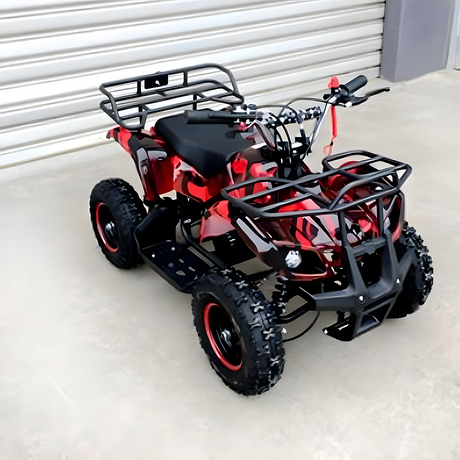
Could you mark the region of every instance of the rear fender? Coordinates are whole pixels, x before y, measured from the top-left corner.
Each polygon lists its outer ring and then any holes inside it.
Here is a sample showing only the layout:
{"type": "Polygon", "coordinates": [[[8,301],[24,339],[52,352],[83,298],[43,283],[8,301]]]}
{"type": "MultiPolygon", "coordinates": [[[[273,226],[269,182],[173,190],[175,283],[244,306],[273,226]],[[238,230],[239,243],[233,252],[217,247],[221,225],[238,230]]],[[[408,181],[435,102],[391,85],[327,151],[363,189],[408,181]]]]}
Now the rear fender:
{"type": "Polygon", "coordinates": [[[162,194],[172,190],[173,184],[173,168],[166,152],[149,134],[144,131],[140,132],[132,132],[124,128],[118,126],[109,130],[107,134],[107,138],[112,138],[119,143],[129,156],[133,159],[145,193],[144,201],[148,204],[152,203],[162,194]]]}

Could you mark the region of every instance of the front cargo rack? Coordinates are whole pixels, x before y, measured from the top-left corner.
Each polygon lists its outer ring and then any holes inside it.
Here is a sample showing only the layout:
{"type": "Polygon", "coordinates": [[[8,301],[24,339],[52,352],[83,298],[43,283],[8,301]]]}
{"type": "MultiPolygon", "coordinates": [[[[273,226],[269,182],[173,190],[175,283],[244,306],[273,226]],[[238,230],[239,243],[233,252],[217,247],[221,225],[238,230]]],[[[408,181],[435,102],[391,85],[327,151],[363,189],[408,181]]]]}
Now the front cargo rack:
{"type": "Polygon", "coordinates": [[[188,106],[192,106],[195,111],[199,103],[214,102],[235,106],[244,103],[244,98],[239,92],[234,76],[228,69],[216,64],[203,64],[178,69],[104,83],[100,86],[99,90],[109,98],[100,102],[100,108],[122,127],[131,130],[139,130],[144,128],[149,115],[188,106]]]}
{"type": "Polygon", "coordinates": [[[381,199],[387,196],[396,194],[412,172],[412,168],[407,164],[369,152],[361,150],[356,150],[337,154],[324,158],[322,162],[324,169],[323,173],[310,174],[295,180],[291,180],[274,177],[260,177],[227,187],[221,191],[222,197],[230,202],[233,207],[241,210],[250,217],[254,219],[267,218],[288,218],[339,213],[372,201],[377,201],[380,215],[382,211],[381,199]],[[348,181],[333,198],[327,198],[324,194],[320,194],[322,181],[342,176],[348,181]],[[375,185],[374,191],[365,196],[350,200],[349,191],[366,185],[375,185]],[[317,209],[308,209],[285,211],[279,211],[284,207],[300,203],[306,200],[311,200],[317,205],[317,209]],[[245,195],[247,191],[253,189],[257,183],[263,183],[265,190],[245,195]],[[338,168],[332,167],[333,162],[344,159],[348,161],[338,168]],[[350,172],[350,170],[368,166],[366,173],[350,172]],[[349,161],[353,157],[364,157],[365,159],[357,161],[349,161]],[[270,196],[269,204],[262,204],[264,198],[270,196]],[[286,200],[285,196],[292,196],[291,191],[295,191],[295,197],[286,200]]]}

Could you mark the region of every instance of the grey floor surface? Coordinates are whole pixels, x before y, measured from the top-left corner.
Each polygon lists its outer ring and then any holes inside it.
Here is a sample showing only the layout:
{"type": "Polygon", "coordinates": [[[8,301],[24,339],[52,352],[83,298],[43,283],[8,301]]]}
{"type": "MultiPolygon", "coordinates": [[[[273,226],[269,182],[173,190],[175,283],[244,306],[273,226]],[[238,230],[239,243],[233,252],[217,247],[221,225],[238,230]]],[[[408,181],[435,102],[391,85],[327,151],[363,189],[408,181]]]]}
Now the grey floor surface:
{"type": "MultiPolygon", "coordinates": [[[[305,338],[286,345],[287,361],[283,378],[271,391],[259,397],[247,398],[234,394],[216,377],[199,345],[192,321],[190,297],[176,291],[146,267],[123,272],[110,265],[99,252],[88,220],[87,199],[92,186],[101,179],[120,175],[140,189],[131,160],[114,144],[0,171],[0,460],[82,460],[205,459],[432,460],[460,460],[460,197],[460,73],[430,75],[409,83],[395,85],[392,91],[354,109],[339,112],[339,139],[336,151],[360,147],[411,163],[415,170],[406,187],[408,221],[420,231],[433,256],[435,267],[435,287],[426,305],[417,314],[402,320],[389,320],[380,328],[350,343],[342,343],[322,335],[321,328],[334,322],[334,314],[323,314],[315,328],[305,338]]],[[[314,170],[321,151],[310,158],[314,170]]],[[[326,144],[326,135],[317,146],[326,144]]]]}

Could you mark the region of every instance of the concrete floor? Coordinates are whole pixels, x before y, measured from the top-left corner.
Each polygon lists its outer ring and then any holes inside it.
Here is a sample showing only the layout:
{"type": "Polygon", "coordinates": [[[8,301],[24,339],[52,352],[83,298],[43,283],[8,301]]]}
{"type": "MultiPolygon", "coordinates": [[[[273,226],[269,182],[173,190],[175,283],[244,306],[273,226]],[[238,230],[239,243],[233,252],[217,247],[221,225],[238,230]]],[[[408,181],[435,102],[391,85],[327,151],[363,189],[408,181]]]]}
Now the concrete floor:
{"type": "MultiPolygon", "coordinates": [[[[323,314],[308,336],[286,345],[287,361],[283,378],[271,391],[259,397],[247,398],[234,394],[216,377],[199,345],[192,321],[189,296],[177,292],[145,266],[131,271],[120,271],[109,264],[98,250],[88,219],[87,201],[91,189],[98,180],[119,175],[140,188],[132,163],[115,144],[0,171],[1,214],[0,397],[0,460],[73,460],[214,459],[423,460],[460,460],[460,310],[459,306],[460,196],[460,72],[449,74],[434,74],[406,84],[394,85],[393,90],[357,108],[339,112],[339,139],[336,151],[354,147],[375,151],[411,163],[415,170],[406,187],[408,221],[421,232],[433,256],[435,267],[435,287],[426,305],[416,314],[404,320],[388,320],[384,326],[352,342],[344,344],[322,335],[321,328],[334,322],[334,314],[323,314]]],[[[312,156],[312,164],[321,157],[321,152],[312,156]]],[[[326,134],[316,147],[326,144],[326,134]]]]}

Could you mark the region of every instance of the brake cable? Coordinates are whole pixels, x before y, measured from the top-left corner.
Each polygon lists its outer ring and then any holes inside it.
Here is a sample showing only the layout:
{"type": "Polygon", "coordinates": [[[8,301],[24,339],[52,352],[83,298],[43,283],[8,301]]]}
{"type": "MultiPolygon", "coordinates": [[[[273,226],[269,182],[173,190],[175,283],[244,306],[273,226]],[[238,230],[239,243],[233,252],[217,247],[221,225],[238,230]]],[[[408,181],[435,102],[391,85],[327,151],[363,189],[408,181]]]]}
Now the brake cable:
{"type": "Polygon", "coordinates": [[[287,339],[283,339],[283,342],[287,342],[292,341],[296,339],[301,337],[310,331],[316,323],[320,315],[321,311],[318,311],[315,317],[309,326],[302,332],[293,337],[287,339]]]}
{"type": "MultiPolygon", "coordinates": [[[[275,118],[279,125],[280,126],[282,127],[287,138],[287,145],[289,146],[289,150],[288,155],[290,158],[292,163],[293,154],[292,149],[292,143],[291,138],[285,126],[281,121],[279,117],[272,112],[268,113],[275,118]]],[[[276,126],[272,128],[274,130],[275,134],[275,145],[278,152],[278,145],[276,141],[277,137],[282,140],[282,138],[278,131],[277,127],[276,126]]],[[[263,105],[258,107],[258,108],[262,109],[267,107],[281,107],[284,109],[284,105],[263,105]]],[[[284,147],[282,151],[285,151],[284,147]]],[[[284,168],[284,163],[283,166],[284,168]]]]}

